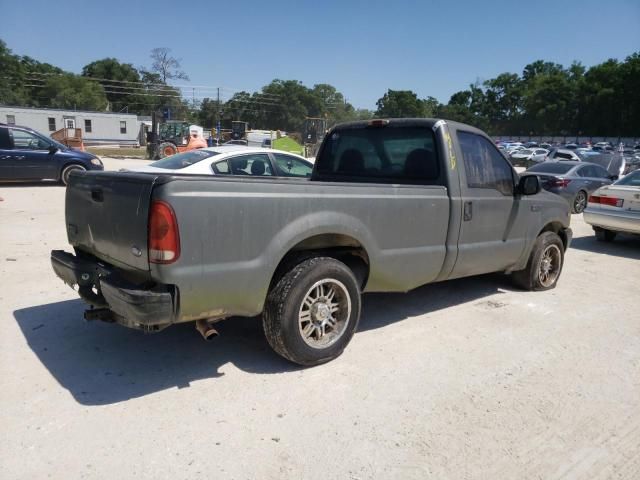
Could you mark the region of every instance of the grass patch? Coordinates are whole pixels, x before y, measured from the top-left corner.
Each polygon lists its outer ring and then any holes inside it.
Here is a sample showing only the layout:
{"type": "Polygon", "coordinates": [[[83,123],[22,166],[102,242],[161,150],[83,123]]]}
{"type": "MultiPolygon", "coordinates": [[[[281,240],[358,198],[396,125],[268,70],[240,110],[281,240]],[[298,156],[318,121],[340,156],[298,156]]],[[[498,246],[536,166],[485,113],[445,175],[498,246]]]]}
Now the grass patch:
{"type": "Polygon", "coordinates": [[[283,137],[279,139],[274,139],[272,144],[273,148],[301,155],[305,154],[304,153],[304,148],[298,143],[293,139],[289,137],[283,137]]]}
{"type": "Polygon", "coordinates": [[[86,147],[86,151],[99,156],[103,156],[117,158],[121,157],[134,158],[139,158],[143,159],[146,158],[146,148],[143,147],[139,148],[115,148],[93,147],[86,147]]]}

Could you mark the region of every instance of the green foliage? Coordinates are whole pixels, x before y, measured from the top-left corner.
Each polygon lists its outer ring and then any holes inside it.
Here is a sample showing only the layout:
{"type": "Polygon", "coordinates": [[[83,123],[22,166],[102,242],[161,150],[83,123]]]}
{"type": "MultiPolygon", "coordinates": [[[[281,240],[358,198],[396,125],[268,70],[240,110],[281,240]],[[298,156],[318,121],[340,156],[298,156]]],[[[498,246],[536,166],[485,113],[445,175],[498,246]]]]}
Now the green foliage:
{"type": "Polygon", "coordinates": [[[392,118],[415,117],[426,117],[426,106],[424,101],[419,99],[416,93],[409,90],[393,90],[389,89],[376,103],[378,108],[375,114],[378,117],[392,118]]]}

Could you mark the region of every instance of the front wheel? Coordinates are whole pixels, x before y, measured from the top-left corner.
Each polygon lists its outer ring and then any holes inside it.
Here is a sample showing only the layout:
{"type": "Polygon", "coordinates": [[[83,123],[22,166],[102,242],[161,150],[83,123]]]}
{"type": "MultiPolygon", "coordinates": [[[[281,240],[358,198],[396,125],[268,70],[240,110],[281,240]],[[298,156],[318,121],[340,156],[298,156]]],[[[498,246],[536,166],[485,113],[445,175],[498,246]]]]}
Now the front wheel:
{"type": "Polygon", "coordinates": [[[164,142],[159,145],[158,150],[158,157],[161,158],[161,159],[175,154],[178,153],[178,149],[177,149],[176,145],[170,142],[164,142]]]}
{"type": "Polygon", "coordinates": [[[555,287],[560,276],[562,270],[564,258],[564,246],[559,236],[553,232],[543,232],[536,240],[533,247],[526,267],[522,270],[513,272],[512,276],[515,283],[519,286],[526,290],[537,291],[542,291],[551,289],[555,287]]]}
{"type": "Polygon", "coordinates": [[[64,185],[68,185],[71,172],[76,171],[80,172],[82,171],[86,171],[86,168],[80,165],[73,164],[75,165],[69,165],[64,168],[61,174],[61,180],[64,185]]]}
{"type": "Polygon", "coordinates": [[[263,324],[266,337],[271,347],[280,355],[295,363],[306,366],[316,365],[327,362],[339,356],[348,344],[356,330],[360,315],[361,301],[358,283],[352,271],[340,261],[327,257],[316,257],[304,261],[293,268],[282,277],[268,295],[263,315],[263,324]]]}

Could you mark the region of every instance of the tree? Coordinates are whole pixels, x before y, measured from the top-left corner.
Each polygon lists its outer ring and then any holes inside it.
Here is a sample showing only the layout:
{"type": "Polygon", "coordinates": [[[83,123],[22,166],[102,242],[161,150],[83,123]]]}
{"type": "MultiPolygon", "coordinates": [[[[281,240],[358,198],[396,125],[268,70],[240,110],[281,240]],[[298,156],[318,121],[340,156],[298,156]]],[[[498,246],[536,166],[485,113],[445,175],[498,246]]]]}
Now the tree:
{"type": "Polygon", "coordinates": [[[146,110],[144,95],[144,87],[141,81],[139,72],[131,64],[121,63],[115,58],[106,58],[104,59],[95,61],[83,67],[82,74],[83,77],[92,78],[103,86],[108,100],[111,105],[111,110],[116,111],[120,111],[125,109],[133,113],[140,113],[146,110]]]}
{"type": "Polygon", "coordinates": [[[426,111],[424,102],[419,99],[415,92],[408,90],[393,90],[389,89],[376,103],[377,107],[376,116],[389,118],[418,117],[426,117],[426,111]]]}
{"type": "Polygon", "coordinates": [[[170,55],[171,49],[167,48],[154,48],[151,52],[150,56],[153,61],[151,68],[151,71],[158,74],[162,83],[166,83],[168,80],[177,79],[190,80],[186,73],[181,70],[181,59],[176,59],[170,55]]]}
{"type": "Polygon", "coordinates": [[[41,94],[43,99],[43,105],[52,108],[88,110],[103,111],[107,105],[107,98],[103,88],[100,84],[77,75],[66,73],[68,74],[57,75],[47,78],[41,90],[41,94]]]}

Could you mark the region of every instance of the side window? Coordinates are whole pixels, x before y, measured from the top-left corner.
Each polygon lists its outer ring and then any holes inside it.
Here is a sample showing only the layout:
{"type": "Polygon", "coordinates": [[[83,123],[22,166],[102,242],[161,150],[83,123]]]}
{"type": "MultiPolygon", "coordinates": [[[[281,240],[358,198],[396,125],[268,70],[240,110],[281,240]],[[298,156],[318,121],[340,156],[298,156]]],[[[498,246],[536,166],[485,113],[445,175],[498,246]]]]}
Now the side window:
{"type": "Polygon", "coordinates": [[[599,166],[593,166],[594,174],[593,176],[597,178],[609,178],[610,176],[609,172],[605,169],[599,166]]]}
{"type": "Polygon", "coordinates": [[[590,177],[592,176],[592,172],[589,166],[581,166],[577,171],[577,175],[580,177],[590,177]]]}
{"type": "Polygon", "coordinates": [[[126,134],[127,132],[127,125],[126,121],[120,121],[120,133],[122,134],[126,134]]]}
{"type": "Polygon", "coordinates": [[[281,175],[289,177],[309,177],[312,171],[312,167],[310,164],[290,155],[276,153],[274,155],[276,163],[281,175]]]}
{"type": "Polygon", "coordinates": [[[491,143],[482,136],[467,132],[459,131],[457,134],[461,149],[467,178],[467,184],[469,188],[477,188],[494,189],[505,195],[513,195],[513,170],[505,159],[491,143]]]}
{"type": "Polygon", "coordinates": [[[266,176],[272,176],[271,165],[267,154],[250,154],[248,155],[240,155],[229,159],[230,170],[232,175],[266,176]]]}
{"type": "Polygon", "coordinates": [[[45,150],[49,148],[50,144],[43,139],[29,132],[12,128],[8,130],[13,138],[14,147],[15,149],[32,150],[45,150]]]}
{"type": "Polygon", "coordinates": [[[570,154],[562,152],[556,152],[555,157],[556,158],[558,158],[562,160],[572,160],[573,158],[570,154]]]}
{"type": "Polygon", "coordinates": [[[92,131],[92,120],[90,119],[86,119],[84,120],[85,128],[85,132],[87,133],[91,133],[92,131]]]}
{"type": "Polygon", "coordinates": [[[230,173],[229,165],[227,161],[223,160],[212,164],[212,166],[214,173],[222,175],[229,175],[230,173]]]}
{"type": "Polygon", "coordinates": [[[9,150],[13,148],[13,144],[12,139],[7,128],[0,127],[0,149],[7,150],[9,150]]]}

